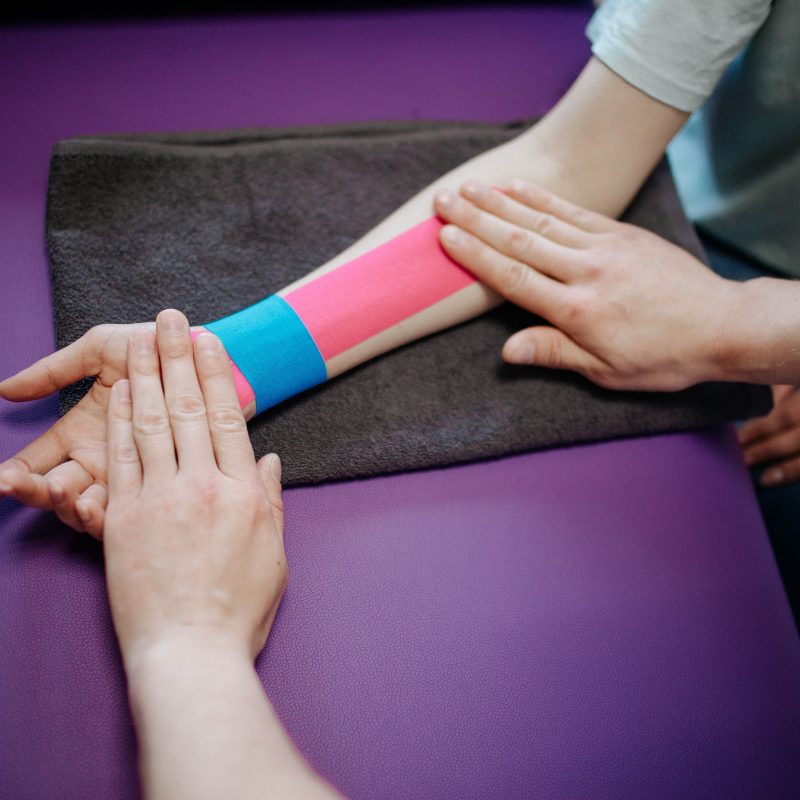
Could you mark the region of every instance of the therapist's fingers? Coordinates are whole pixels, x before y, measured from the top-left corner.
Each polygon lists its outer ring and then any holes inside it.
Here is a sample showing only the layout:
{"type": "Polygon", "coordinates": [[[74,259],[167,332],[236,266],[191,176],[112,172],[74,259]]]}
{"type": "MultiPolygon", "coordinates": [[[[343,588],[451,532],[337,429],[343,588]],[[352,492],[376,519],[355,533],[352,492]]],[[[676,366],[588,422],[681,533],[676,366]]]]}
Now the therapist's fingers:
{"type": "Polygon", "coordinates": [[[435,196],[435,209],[442,218],[481,240],[501,254],[517,262],[534,267],[540,272],[562,282],[568,281],[575,273],[577,251],[537,234],[532,231],[510,223],[479,208],[469,201],[447,190],[442,190],[435,196]]]}
{"type": "Polygon", "coordinates": [[[281,485],[282,465],[280,459],[276,453],[270,453],[261,458],[257,465],[259,475],[265,487],[269,500],[273,518],[276,524],[276,529],[282,544],[284,537],[284,506],[282,498],[282,489],[281,485]]]}
{"type": "Polygon", "coordinates": [[[132,416],[133,434],[147,481],[165,480],[175,475],[177,468],[172,432],[162,389],[156,340],[152,332],[140,329],[134,332],[129,343],[128,358],[129,388],[133,406],[132,416]]]}
{"type": "Polygon", "coordinates": [[[796,456],[772,465],[761,474],[759,481],[763,486],[774,487],[800,482],[800,456],[796,456]]]}
{"type": "Polygon", "coordinates": [[[440,232],[441,245],[453,259],[470,271],[481,281],[510,301],[532,312],[549,319],[553,316],[553,310],[565,306],[567,287],[519,261],[500,253],[477,237],[453,225],[445,225],[440,232]]]}
{"type": "Polygon", "coordinates": [[[743,451],[745,459],[748,465],[754,465],[796,456],[800,455],[800,426],[795,426],[766,437],[746,446],[743,451]]]}
{"type": "Polygon", "coordinates": [[[535,184],[522,180],[516,179],[510,182],[507,190],[508,196],[533,209],[553,216],[587,232],[594,233],[602,233],[610,231],[618,224],[615,220],[575,204],[558,196],[535,184]]]}
{"type": "MultiPolygon", "coordinates": [[[[143,462],[145,472],[149,467],[140,456],[141,450],[135,437],[136,420],[139,416],[138,401],[135,396],[131,398],[131,385],[128,380],[122,379],[114,384],[109,400],[108,414],[108,488],[111,499],[127,500],[136,496],[141,489],[143,481],[143,462]]],[[[148,448],[148,458],[152,459],[155,452],[148,448]]],[[[151,434],[144,434],[146,439],[151,434]]]]}
{"type": "Polygon", "coordinates": [[[776,385],[772,387],[774,406],[767,415],[747,421],[738,431],[739,442],[744,447],[754,443],[759,439],[772,435],[780,431],[800,424],[800,395],[794,385],[776,385]]]}
{"type": "Polygon", "coordinates": [[[214,457],[204,399],[201,391],[195,366],[193,345],[186,316],[174,309],[168,309],[159,313],[156,322],[158,347],[165,398],[176,449],[179,468],[184,471],[206,468],[213,463],[214,457]]]}
{"type": "Polygon", "coordinates": [[[504,192],[475,181],[468,181],[460,187],[460,194],[477,207],[523,229],[568,247],[578,248],[586,246],[591,239],[591,234],[578,227],[551,214],[518,201],[504,192]]]}
{"type": "Polygon", "coordinates": [[[231,477],[252,477],[255,472],[255,459],[246,424],[235,388],[230,361],[218,337],[208,332],[202,332],[195,341],[195,365],[207,411],[208,423],[214,455],[219,469],[231,477]]]}

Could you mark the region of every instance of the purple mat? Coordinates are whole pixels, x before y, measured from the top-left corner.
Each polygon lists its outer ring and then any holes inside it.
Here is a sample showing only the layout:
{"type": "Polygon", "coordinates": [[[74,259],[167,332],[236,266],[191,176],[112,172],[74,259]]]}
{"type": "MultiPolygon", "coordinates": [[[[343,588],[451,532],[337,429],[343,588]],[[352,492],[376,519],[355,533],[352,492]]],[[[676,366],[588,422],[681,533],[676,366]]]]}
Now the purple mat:
{"type": "MultiPolygon", "coordinates": [[[[742,798],[791,798],[800,782],[800,648],[743,465],[729,430],[551,451],[468,466],[287,492],[287,543],[293,579],[259,669],[273,701],[299,745],[319,769],[353,797],[742,798]]],[[[541,7],[238,20],[34,27],[0,30],[0,376],[52,350],[53,338],[43,231],[47,161],[51,145],[60,138],[93,132],[219,128],[407,118],[510,119],[544,112],[568,85],[587,55],[583,10],[541,7]]],[[[135,798],[134,743],[103,587],[99,548],[45,516],[0,500],[0,798],[135,798]]],[[[54,420],[55,399],[17,409],[0,404],[0,457],[4,459],[54,420]]]]}

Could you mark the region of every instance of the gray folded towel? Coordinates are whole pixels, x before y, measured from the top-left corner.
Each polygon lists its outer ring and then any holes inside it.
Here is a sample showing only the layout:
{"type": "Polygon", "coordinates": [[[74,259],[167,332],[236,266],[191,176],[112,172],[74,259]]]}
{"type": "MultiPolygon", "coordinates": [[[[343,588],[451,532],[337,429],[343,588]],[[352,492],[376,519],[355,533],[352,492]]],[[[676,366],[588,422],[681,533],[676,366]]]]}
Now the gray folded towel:
{"type": "MultiPolygon", "coordinates": [[[[290,129],[89,137],[67,140],[55,146],[51,164],[47,225],[59,348],[97,323],[150,321],[165,306],[181,308],[195,325],[217,319],[274,292],[341,251],[419,189],[464,160],[517,134],[526,124],[396,123],[290,129]]],[[[705,426],[765,412],[770,407],[768,390],[743,385],[705,384],[675,394],[621,393],[602,390],[575,374],[503,365],[499,353],[506,336],[536,320],[519,308],[506,305],[481,318],[397,350],[271,410],[249,424],[257,455],[273,450],[282,455],[287,485],[435,466],[558,445],[705,426]]],[[[701,245],[682,213],[667,167],[660,165],[624,217],[656,232],[702,257],[701,245]]],[[[72,406],[86,389],[86,381],[62,392],[62,412],[72,406]]]]}

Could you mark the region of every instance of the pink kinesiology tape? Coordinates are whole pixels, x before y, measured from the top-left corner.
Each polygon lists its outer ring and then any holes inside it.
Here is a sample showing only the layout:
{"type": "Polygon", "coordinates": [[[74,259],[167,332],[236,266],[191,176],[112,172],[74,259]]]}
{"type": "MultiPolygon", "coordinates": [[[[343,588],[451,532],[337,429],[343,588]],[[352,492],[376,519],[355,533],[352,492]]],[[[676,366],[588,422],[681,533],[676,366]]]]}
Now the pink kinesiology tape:
{"type": "MultiPolygon", "coordinates": [[[[475,278],[446,255],[439,242],[439,232],[444,224],[434,216],[369,252],[322,275],[283,296],[282,300],[297,317],[298,333],[307,329],[323,360],[327,361],[437,303],[475,282],[475,278]]],[[[241,407],[245,408],[257,398],[253,387],[236,363],[231,360],[235,384],[241,407]]],[[[260,366],[257,359],[249,367],[257,378],[260,366]]],[[[251,335],[265,337],[264,331],[255,327],[251,335]]],[[[263,347],[270,348],[270,341],[263,341],[263,347]]],[[[239,336],[249,335],[249,331],[239,331],[239,336]]],[[[201,329],[192,333],[193,338],[200,334],[201,329]]]]}
{"type": "Polygon", "coordinates": [[[439,242],[439,232],[444,224],[434,216],[369,252],[328,272],[284,296],[285,301],[292,307],[307,328],[325,361],[418,313],[475,282],[475,278],[446,255],[439,242]]]}

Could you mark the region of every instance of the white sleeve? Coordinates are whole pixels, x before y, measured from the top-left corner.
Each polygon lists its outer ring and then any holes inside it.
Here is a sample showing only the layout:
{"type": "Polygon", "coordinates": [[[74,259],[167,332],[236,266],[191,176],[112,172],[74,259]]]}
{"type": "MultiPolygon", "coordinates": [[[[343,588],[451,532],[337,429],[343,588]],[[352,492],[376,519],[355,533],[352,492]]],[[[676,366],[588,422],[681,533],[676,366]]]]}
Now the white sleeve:
{"type": "Polygon", "coordinates": [[[711,94],[726,68],[754,35],[770,12],[771,0],[604,0],[589,23],[587,34],[592,43],[592,52],[602,62],[626,81],[658,100],[683,111],[693,112],[711,94]]]}

